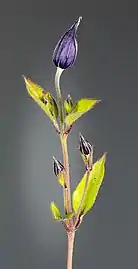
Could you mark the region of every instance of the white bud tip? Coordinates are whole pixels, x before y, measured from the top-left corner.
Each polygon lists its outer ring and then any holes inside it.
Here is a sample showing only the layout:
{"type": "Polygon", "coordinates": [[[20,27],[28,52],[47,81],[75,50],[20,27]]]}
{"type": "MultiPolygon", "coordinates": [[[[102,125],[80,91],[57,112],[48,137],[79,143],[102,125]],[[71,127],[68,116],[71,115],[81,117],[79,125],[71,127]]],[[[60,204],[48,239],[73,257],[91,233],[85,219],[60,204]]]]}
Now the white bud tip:
{"type": "Polygon", "coordinates": [[[79,132],[79,137],[83,139],[85,142],[85,140],[82,134],[79,132]]]}
{"type": "Polygon", "coordinates": [[[82,16],[80,16],[78,20],[79,24],[82,19],[82,16]]]}
{"type": "Polygon", "coordinates": [[[78,19],[77,23],[76,27],[77,25],[77,29],[79,25],[81,20],[82,20],[82,16],[81,15],[78,19]]]}

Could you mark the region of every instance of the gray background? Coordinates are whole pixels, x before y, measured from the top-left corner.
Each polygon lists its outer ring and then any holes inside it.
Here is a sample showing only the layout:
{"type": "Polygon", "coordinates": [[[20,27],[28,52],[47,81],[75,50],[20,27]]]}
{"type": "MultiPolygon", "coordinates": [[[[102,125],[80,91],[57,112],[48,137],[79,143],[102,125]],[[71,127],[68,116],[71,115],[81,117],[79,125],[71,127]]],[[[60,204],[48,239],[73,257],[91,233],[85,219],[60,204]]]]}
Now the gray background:
{"type": "Polygon", "coordinates": [[[77,60],[73,68],[65,72],[62,78],[62,87],[65,98],[69,92],[76,101],[81,97],[97,97],[103,101],[75,124],[69,139],[69,149],[72,183],[73,189],[84,173],[83,165],[77,149],[79,130],[95,147],[95,159],[99,157],[104,151],[108,152],[107,166],[105,180],[93,210],[86,217],[77,235],[76,240],[74,262],[74,269],[95,268],[113,268],[137,268],[138,264],[137,257],[138,235],[137,237],[138,217],[137,205],[138,201],[138,156],[137,152],[138,144],[138,75],[138,14],[136,4],[132,1],[105,1],[101,0],[87,1],[54,1],[40,0],[8,1],[1,1],[0,12],[0,129],[0,269],[11,269],[66,268],[66,236],[61,226],[53,221],[49,207],[50,202],[54,200],[63,211],[62,192],[56,181],[52,169],[52,155],[61,160],[62,156],[59,141],[51,124],[37,105],[28,97],[21,74],[28,76],[54,94],[54,80],[55,68],[51,60],[54,47],[60,37],[80,15],[84,16],[78,32],[79,50],[77,60]]]}

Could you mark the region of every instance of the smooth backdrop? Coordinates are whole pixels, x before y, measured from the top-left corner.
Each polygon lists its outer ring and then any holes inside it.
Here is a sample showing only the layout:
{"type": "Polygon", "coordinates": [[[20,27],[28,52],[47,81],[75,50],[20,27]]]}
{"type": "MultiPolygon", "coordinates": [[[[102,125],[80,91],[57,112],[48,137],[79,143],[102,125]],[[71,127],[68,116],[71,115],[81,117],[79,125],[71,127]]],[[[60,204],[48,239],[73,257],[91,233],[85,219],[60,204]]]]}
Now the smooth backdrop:
{"type": "Polygon", "coordinates": [[[70,93],[75,100],[84,97],[94,97],[103,101],[81,119],[76,122],[69,139],[69,149],[72,189],[77,185],[84,172],[83,164],[78,150],[79,136],[79,130],[89,142],[95,146],[95,161],[103,152],[108,151],[105,179],[93,210],[87,215],[76,237],[74,257],[74,269],[83,269],[87,268],[98,269],[129,269],[138,267],[137,251],[138,243],[138,152],[138,16],[136,1],[94,0],[77,1],[19,0],[1,0],[0,7],[0,269],[45,269],[66,268],[66,236],[62,226],[53,221],[49,207],[51,201],[55,201],[63,211],[62,191],[53,174],[52,165],[52,155],[62,161],[61,149],[58,138],[49,120],[27,94],[22,76],[24,74],[48,90],[55,94],[54,83],[55,68],[52,62],[52,55],[55,45],[61,36],[81,14],[83,18],[78,33],[79,53],[74,67],[64,72],[61,82],[64,98],[70,93]]]}

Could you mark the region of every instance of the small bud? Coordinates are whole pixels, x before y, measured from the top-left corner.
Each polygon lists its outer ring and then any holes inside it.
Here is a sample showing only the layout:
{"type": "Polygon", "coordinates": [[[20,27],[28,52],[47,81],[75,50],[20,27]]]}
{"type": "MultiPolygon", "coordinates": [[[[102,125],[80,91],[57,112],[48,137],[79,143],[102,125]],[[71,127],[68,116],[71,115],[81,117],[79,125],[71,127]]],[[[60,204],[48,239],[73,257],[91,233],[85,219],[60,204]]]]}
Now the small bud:
{"type": "Polygon", "coordinates": [[[70,107],[73,107],[74,104],[72,99],[70,95],[69,94],[66,100],[66,101],[70,107]]]}
{"type": "Polygon", "coordinates": [[[87,156],[88,155],[92,152],[92,147],[89,142],[88,143],[80,133],[80,148],[79,146],[80,151],[82,154],[87,156]]]}
{"type": "Polygon", "coordinates": [[[64,186],[64,171],[65,169],[61,162],[60,162],[54,157],[53,156],[54,163],[53,167],[54,173],[55,174],[57,178],[59,183],[63,186],[64,186]]]}
{"type": "Polygon", "coordinates": [[[65,69],[73,65],[76,59],[77,55],[78,47],[76,39],[76,35],[78,27],[82,18],[83,17],[79,17],[78,19],[71,27],[61,38],[57,44],[54,51],[53,56],[53,61],[56,66],[62,69],[65,69]]]}
{"type": "Polygon", "coordinates": [[[64,169],[64,166],[54,157],[53,156],[54,162],[54,172],[57,177],[64,169]]]}
{"type": "Polygon", "coordinates": [[[67,115],[68,114],[69,114],[73,108],[74,107],[74,103],[73,100],[69,94],[67,98],[64,102],[64,107],[67,115]]]}

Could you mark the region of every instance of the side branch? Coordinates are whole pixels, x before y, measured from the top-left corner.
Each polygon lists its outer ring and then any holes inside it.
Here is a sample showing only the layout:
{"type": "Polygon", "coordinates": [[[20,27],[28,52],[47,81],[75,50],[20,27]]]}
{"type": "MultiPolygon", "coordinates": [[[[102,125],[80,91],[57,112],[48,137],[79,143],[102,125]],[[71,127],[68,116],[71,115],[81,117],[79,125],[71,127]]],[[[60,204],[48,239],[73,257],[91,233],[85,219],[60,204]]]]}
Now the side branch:
{"type": "Polygon", "coordinates": [[[79,226],[82,220],[82,218],[80,219],[81,216],[80,215],[82,210],[83,204],[84,203],[87,192],[87,189],[89,181],[90,173],[92,169],[92,158],[91,160],[92,156],[92,152],[89,156],[88,162],[87,164],[87,168],[86,179],[84,189],[80,203],[78,210],[76,214],[75,225],[74,223],[74,228],[79,228],[76,226],[79,226]]]}

